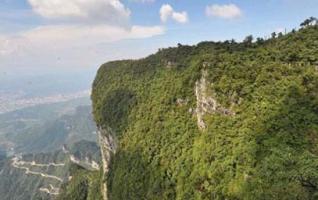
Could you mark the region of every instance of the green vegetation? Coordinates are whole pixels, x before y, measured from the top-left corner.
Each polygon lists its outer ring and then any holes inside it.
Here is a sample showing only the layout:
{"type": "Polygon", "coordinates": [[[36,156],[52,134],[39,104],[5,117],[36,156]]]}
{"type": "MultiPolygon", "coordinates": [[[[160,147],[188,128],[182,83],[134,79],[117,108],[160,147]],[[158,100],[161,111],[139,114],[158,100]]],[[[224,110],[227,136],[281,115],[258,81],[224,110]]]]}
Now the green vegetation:
{"type": "Polygon", "coordinates": [[[101,157],[100,153],[101,155],[100,149],[96,142],[86,141],[87,140],[82,140],[72,145],[69,151],[73,155],[77,158],[84,160],[86,157],[97,162],[98,161],[100,161],[101,157]]]}
{"type": "MultiPolygon", "coordinates": [[[[26,174],[26,170],[17,168],[13,166],[13,162],[10,157],[10,159],[5,160],[2,173],[0,175],[0,193],[2,194],[1,199],[7,200],[12,199],[30,200],[37,199],[50,199],[50,196],[46,193],[39,190],[41,188],[50,188],[49,184],[55,187],[59,187],[61,183],[55,179],[45,178],[38,175],[26,174]]],[[[47,164],[52,162],[61,163],[65,163],[65,166],[59,167],[49,166],[51,167],[41,167],[24,164],[19,165],[19,167],[25,167],[30,169],[30,171],[35,172],[52,175],[63,178],[68,177],[68,157],[61,151],[56,151],[58,152],[43,154],[32,154],[24,155],[21,160],[29,162],[35,161],[36,163],[47,164]]]]}
{"type": "Polygon", "coordinates": [[[62,148],[63,144],[71,145],[81,140],[88,140],[96,142],[97,138],[96,131],[96,126],[92,114],[89,98],[84,98],[80,99],[77,99],[66,102],[45,105],[41,105],[23,109],[16,111],[0,115],[0,150],[2,147],[4,151],[8,151],[8,154],[19,153],[25,154],[27,153],[52,152],[62,148]]]}
{"type": "Polygon", "coordinates": [[[73,165],[71,169],[71,174],[72,178],[71,181],[66,184],[62,186],[62,191],[58,198],[56,199],[61,200],[71,200],[69,199],[76,200],[102,200],[101,189],[102,181],[101,177],[102,177],[101,171],[96,171],[94,172],[88,171],[76,165],[73,165]]]}
{"type": "Polygon", "coordinates": [[[186,46],[180,45],[176,48],[161,49],[158,53],[141,60],[127,60],[107,63],[100,68],[94,83],[92,96],[95,120],[100,128],[112,127],[120,144],[112,160],[111,168],[107,178],[109,200],[147,199],[151,200],[176,199],[276,199],[318,199],[318,41],[318,25],[307,25],[303,28],[284,35],[279,34],[266,41],[259,37],[255,43],[250,35],[242,44],[234,41],[216,42],[203,42],[195,46],[186,46]],[[198,130],[196,116],[193,112],[196,106],[195,83],[202,76],[203,65],[207,73],[208,89],[219,104],[232,110],[235,114],[230,116],[217,113],[205,115],[206,129],[202,131],[198,130]],[[187,100],[185,105],[177,104],[178,99],[187,100]]]}
{"type": "Polygon", "coordinates": [[[3,166],[5,162],[4,160],[6,159],[6,153],[0,149],[0,171],[1,171],[3,166]]]}
{"type": "MultiPolygon", "coordinates": [[[[69,147],[65,146],[65,151],[61,150],[50,153],[42,153],[21,155],[23,156],[17,160],[24,162],[16,162],[14,165],[14,160],[11,158],[0,160],[0,188],[1,200],[5,200],[18,199],[22,200],[55,199],[56,194],[49,194],[39,188],[45,188],[52,193],[59,193],[58,189],[67,182],[70,175],[74,173],[74,165],[70,158],[72,154],[84,167],[88,167],[87,158],[91,161],[99,162],[100,158],[100,150],[96,143],[87,141],[81,141],[69,147]],[[29,173],[26,173],[26,168],[29,168],[29,173]],[[63,180],[63,184],[59,179],[63,180]],[[40,175],[41,172],[44,175],[40,175]],[[52,189],[52,187],[57,189],[52,189]]],[[[86,172],[92,174],[92,178],[97,176],[94,175],[99,173],[99,171],[95,172],[88,171],[86,172]]],[[[84,171],[83,167],[80,168],[84,171]]]]}

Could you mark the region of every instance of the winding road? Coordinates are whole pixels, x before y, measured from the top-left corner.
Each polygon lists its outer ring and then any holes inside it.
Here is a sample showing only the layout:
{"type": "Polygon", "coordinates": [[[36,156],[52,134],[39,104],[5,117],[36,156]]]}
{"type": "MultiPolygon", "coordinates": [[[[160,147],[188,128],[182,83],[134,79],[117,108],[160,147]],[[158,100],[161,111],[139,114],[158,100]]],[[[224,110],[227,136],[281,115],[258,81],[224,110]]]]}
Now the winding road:
{"type": "MultiPolygon", "coordinates": [[[[21,169],[25,170],[25,174],[29,174],[42,176],[43,177],[52,179],[56,180],[60,182],[63,182],[63,179],[59,177],[43,173],[32,171],[28,167],[22,166],[20,165],[42,166],[40,167],[55,166],[62,166],[62,164],[51,163],[47,164],[37,164],[33,161],[34,162],[28,162],[20,161],[18,157],[14,157],[12,160],[12,165],[14,168],[21,169]]],[[[64,164],[63,165],[64,167],[64,164]]]]}

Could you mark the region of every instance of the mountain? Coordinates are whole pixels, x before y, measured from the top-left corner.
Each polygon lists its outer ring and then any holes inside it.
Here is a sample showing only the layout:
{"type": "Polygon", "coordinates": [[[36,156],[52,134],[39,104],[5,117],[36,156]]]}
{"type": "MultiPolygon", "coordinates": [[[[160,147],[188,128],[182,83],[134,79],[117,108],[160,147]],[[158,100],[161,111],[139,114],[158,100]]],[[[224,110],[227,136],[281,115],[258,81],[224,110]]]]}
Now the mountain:
{"type": "Polygon", "coordinates": [[[0,189],[1,199],[6,200],[17,199],[22,200],[43,199],[56,199],[56,196],[60,194],[60,189],[64,183],[72,179],[72,174],[73,168],[80,168],[90,173],[99,173],[100,150],[95,142],[81,141],[69,147],[65,146],[63,149],[50,153],[43,153],[19,155],[0,161],[0,189]],[[1,162],[3,163],[3,167],[1,169],[1,162]]]}
{"type": "Polygon", "coordinates": [[[91,113],[91,106],[80,106],[76,108],[75,113],[63,115],[53,121],[49,121],[40,127],[38,131],[32,130],[31,134],[21,136],[23,140],[18,143],[23,147],[17,148],[19,151],[30,152],[37,152],[40,150],[46,152],[53,151],[57,149],[61,149],[64,144],[72,144],[81,140],[85,140],[96,141],[96,126],[92,118],[91,113]]]}
{"type": "Polygon", "coordinates": [[[60,103],[41,105],[23,109],[7,113],[0,115],[0,146],[7,151],[9,155],[23,153],[21,154],[44,152],[51,152],[62,148],[64,144],[72,144],[81,140],[97,141],[96,126],[93,120],[89,98],[82,98],[60,103]]]}
{"type": "Polygon", "coordinates": [[[75,178],[73,178],[67,183],[62,186],[60,195],[56,198],[59,200],[68,200],[72,199],[77,200],[101,200],[102,198],[101,188],[101,184],[103,180],[102,177],[103,177],[101,171],[87,171],[87,170],[77,166],[74,166],[71,171],[71,176],[75,178]]]}
{"type": "Polygon", "coordinates": [[[94,116],[101,136],[100,143],[102,154],[104,178],[103,191],[104,199],[118,200],[127,199],[245,199],[318,199],[318,193],[318,68],[318,25],[307,25],[299,30],[294,30],[287,34],[273,34],[271,39],[266,40],[258,38],[256,42],[252,42],[253,37],[249,36],[241,44],[234,41],[216,42],[203,42],[193,46],[180,45],[176,48],[161,49],[158,53],[139,60],[125,60],[106,63],[99,70],[93,85],[92,99],[94,116]]]}
{"type": "Polygon", "coordinates": [[[6,158],[6,154],[5,151],[1,151],[0,149],[0,170],[1,170],[4,164],[6,158]]]}
{"type": "Polygon", "coordinates": [[[71,180],[73,168],[79,168],[86,174],[100,174],[99,168],[101,157],[101,152],[97,142],[97,135],[95,122],[93,120],[90,98],[80,98],[69,101],[51,104],[40,105],[26,108],[6,113],[0,115],[0,188],[1,200],[31,200],[40,199],[44,200],[55,199],[59,195],[64,184],[71,180]]]}

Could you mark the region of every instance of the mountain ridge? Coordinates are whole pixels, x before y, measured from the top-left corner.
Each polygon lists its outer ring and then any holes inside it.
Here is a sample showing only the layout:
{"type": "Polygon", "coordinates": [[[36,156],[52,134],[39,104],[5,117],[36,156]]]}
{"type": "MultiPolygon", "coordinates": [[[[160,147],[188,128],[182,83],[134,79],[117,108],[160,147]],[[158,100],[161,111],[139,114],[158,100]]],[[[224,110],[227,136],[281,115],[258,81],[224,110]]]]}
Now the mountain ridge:
{"type": "MultiPolygon", "coordinates": [[[[104,200],[139,199],[259,199],[316,199],[318,194],[318,175],[316,171],[318,164],[318,126],[318,56],[318,24],[302,24],[302,29],[285,34],[272,34],[272,38],[267,40],[258,38],[255,43],[250,35],[241,44],[234,41],[216,42],[202,42],[195,46],[179,45],[175,48],[160,49],[157,53],[140,60],[125,60],[109,62],[101,66],[94,81],[92,95],[94,117],[98,127],[103,160],[101,191],[104,200]]],[[[86,195],[80,199],[89,199],[86,195]]]]}

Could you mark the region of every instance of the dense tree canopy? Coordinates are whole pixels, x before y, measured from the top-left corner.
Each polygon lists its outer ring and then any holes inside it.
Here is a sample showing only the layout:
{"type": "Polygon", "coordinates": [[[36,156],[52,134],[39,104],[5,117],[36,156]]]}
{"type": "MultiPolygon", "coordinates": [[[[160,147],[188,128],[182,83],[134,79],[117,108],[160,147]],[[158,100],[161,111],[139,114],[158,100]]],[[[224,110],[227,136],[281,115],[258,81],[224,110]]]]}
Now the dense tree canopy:
{"type": "Polygon", "coordinates": [[[253,44],[250,36],[244,43],[228,42],[203,42],[195,46],[180,45],[176,48],[161,49],[158,53],[141,60],[127,60],[107,63],[101,67],[94,82],[92,95],[95,119],[99,127],[110,127],[115,131],[119,144],[117,152],[113,158],[107,181],[110,200],[133,199],[159,199],[273,199],[318,199],[318,38],[318,25],[311,25],[299,30],[267,40],[259,39],[253,44]],[[231,109],[235,115],[209,114],[203,116],[208,128],[202,130],[198,129],[196,116],[193,112],[196,106],[196,99],[194,89],[196,81],[202,76],[203,65],[207,73],[207,78],[210,95],[214,97],[220,105],[231,109]],[[180,99],[187,103],[180,104],[180,99]]]}

